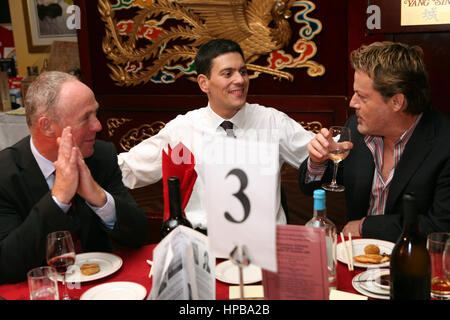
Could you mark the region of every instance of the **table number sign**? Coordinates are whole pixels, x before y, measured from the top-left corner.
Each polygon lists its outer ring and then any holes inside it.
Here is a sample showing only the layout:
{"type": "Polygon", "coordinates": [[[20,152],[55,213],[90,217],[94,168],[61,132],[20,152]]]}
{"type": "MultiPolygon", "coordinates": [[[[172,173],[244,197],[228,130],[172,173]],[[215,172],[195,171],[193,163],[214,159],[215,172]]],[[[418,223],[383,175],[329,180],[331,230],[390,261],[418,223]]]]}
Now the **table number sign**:
{"type": "Polygon", "coordinates": [[[276,201],[277,184],[279,177],[278,150],[278,144],[266,143],[238,139],[220,138],[211,143],[207,148],[211,154],[210,161],[205,162],[205,196],[208,224],[208,236],[212,250],[219,257],[229,257],[231,251],[237,246],[245,249],[251,263],[272,271],[276,271],[275,230],[277,208],[276,201]]]}

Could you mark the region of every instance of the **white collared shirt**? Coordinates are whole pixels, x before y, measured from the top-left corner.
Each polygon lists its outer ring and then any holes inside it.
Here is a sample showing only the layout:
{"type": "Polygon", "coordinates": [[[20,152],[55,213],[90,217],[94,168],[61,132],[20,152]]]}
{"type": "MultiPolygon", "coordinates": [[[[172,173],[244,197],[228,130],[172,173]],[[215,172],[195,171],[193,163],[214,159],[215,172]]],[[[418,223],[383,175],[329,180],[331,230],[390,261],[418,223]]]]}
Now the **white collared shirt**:
{"type": "MultiPolygon", "coordinates": [[[[235,134],[237,139],[257,138],[261,142],[279,142],[279,168],[285,162],[297,168],[308,155],[307,144],[315,134],[306,130],[297,122],[284,113],[272,108],[265,107],[257,104],[246,104],[232,119],[223,119],[212,110],[209,106],[194,110],[178,116],[167,124],[159,133],[143,141],[134,147],[129,152],[119,153],[118,162],[122,172],[124,185],[130,188],[139,188],[157,182],[162,178],[162,150],[166,150],[169,143],[172,149],[181,141],[193,154],[196,162],[195,169],[198,175],[190,198],[185,210],[185,214],[194,227],[207,228],[204,193],[204,186],[202,162],[202,138],[206,135],[226,137],[226,131],[219,125],[225,120],[233,121],[235,134]]],[[[278,183],[276,198],[278,210],[277,215],[277,223],[286,224],[286,218],[280,200],[280,176],[278,172],[278,183]]]]}
{"type": "MultiPolygon", "coordinates": [[[[116,219],[115,203],[114,199],[108,192],[104,190],[107,200],[106,204],[102,207],[95,207],[91,205],[86,201],[86,204],[100,217],[103,222],[109,229],[113,229],[116,219]]],[[[47,159],[39,153],[35,146],[32,137],[30,139],[30,145],[32,153],[51,191],[54,183],[54,174],[55,168],[53,162],[47,159]]],[[[67,213],[71,206],[71,204],[66,204],[59,202],[53,195],[52,197],[56,204],[60,207],[63,212],[67,213]]]]}

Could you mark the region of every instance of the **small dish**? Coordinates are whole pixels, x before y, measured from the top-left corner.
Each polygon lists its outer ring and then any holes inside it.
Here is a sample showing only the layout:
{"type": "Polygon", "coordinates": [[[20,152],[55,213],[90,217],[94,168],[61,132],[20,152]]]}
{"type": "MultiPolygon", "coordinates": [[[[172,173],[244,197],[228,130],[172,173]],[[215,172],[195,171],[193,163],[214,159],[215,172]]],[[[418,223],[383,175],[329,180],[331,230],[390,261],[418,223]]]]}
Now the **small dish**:
{"type": "MultiPolygon", "coordinates": [[[[75,282],[73,283],[91,281],[103,278],[110,275],[114,273],[121,268],[123,263],[122,259],[118,256],[114,254],[103,252],[90,252],[86,253],[76,254],[75,264],[70,267],[66,276],[66,281],[69,282],[75,282]],[[84,264],[98,264],[100,268],[100,272],[90,275],[85,275],[81,273],[81,266],[84,264]]],[[[62,275],[58,280],[62,281],[62,275]]]]}
{"type": "Polygon", "coordinates": [[[95,286],[84,292],[80,298],[80,300],[143,300],[148,292],[145,287],[138,283],[122,281],[123,282],[110,282],[95,286]]]}
{"type": "MultiPolygon", "coordinates": [[[[234,264],[231,260],[227,260],[217,265],[215,269],[216,279],[226,283],[233,284],[239,284],[239,270],[238,266],[234,264]]],[[[243,280],[244,284],[248,284],[255,283],[262,281],[262,273],[261,268],[253,264],[249,264],[249,265],[243,268],[243,280]]]]}
{"type": "MultiPolygon", "coordinates": [[[[380,254],[386,253],[390,255],[392,250],[395,245],[394,243],[382,240],[376,239],[367,239],[356,239],[352,241],[353,251],[353,257],[365,254],[364,247],[370,244],[376,244],[380,249],[380,254]]],[[[380,268],[389,267],[390,263],[389,261],[379,264],[370,264],[360,263],[353,261],[354,267],[369,268],[380,268]]],[[[347,258],[346,258],[344,245],[342,242],[337,245],[337,260],[347,265],[347,258]]]]}
{"type": "Polygon", "coordinates": [[[390,275],[389,270],[383,270],[374,280],[374,284],[382,289],[389,291],[390,289],[390,275]]]}
{"type": "Polygon", "coordinates": [[[368,269],[368,270],[357,275],[352,279],[352,284],[355,290],[362,294],[372,298],[381,299],[385,300],[390,299],[389,291],[381,288],[375,284],[378,277],[387,272],[389,273],[389,269],[368,269]]]}

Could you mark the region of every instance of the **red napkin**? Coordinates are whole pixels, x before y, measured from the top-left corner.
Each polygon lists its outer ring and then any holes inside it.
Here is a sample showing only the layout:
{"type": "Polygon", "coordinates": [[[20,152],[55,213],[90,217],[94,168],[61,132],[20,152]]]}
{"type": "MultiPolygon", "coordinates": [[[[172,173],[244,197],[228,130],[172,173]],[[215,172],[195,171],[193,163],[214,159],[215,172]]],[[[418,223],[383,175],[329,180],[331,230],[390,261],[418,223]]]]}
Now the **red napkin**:
{"type": "Polygon", "coordinates": [[[176,176],[180,179],[180,185],[182,208],[183,212],[190,198],[197,175],[195,168],[195,160],[194,156],[189,149],[180,142],[172,151],[169,143],[168,148],[168,155],[163,149],[162,154],[162,170],[163,184],[164,206],[164,217],[163,221],[167,220],[170,216],[168,184],[167,181],[169,177],[176,176]]]}

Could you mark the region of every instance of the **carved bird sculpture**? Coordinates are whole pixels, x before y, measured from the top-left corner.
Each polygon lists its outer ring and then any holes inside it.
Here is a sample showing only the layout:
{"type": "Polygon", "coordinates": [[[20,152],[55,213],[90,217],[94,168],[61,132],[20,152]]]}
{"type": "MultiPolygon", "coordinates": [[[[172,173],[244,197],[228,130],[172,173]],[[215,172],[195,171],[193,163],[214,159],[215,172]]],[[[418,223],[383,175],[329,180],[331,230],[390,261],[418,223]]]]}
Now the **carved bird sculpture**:
{"type": "Polygon", "coordinates": [[[133,25],[126,37],[118,35],[117,23],[109,0],[99,0],[98,7],[107,30],[106,35],[103,40],[103,49],[108,58],[114,63],[107,64],[112,72],[111,76],[116,83],[123,86],[135,85],[161,78],[168,77],[172,80],[187,74],[194,74],[193,61],[199,47],[210,40],[217,38],[225,38],[233,40],[240,44],[245,56],[248,69],[258,73],[267,73],[279,79],[293,80],[293,76],[287,72],[253,64],[258,58],[285,47],[290,43],[292,33],[288,20],[291,16],[290,8],[295,0],[155,0],[139,10],[133,19],[133,25]],[[142,35],[143,27],[150,24],[158,25],[160,31],[158,35],[150,41],[142,35]],[[130,72],[130,64],[140,64],[141,70],[130,72]]]}

